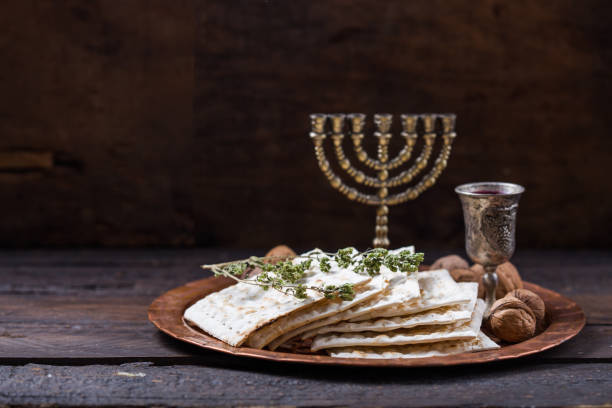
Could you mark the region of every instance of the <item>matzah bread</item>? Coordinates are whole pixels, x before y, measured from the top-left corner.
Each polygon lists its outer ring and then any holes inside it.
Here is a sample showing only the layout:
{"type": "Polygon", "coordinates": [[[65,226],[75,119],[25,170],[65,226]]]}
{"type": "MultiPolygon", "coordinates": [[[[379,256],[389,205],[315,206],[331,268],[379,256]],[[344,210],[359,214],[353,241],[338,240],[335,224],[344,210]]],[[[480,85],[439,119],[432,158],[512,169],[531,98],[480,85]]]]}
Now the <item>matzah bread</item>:
{"type": "Polygon", "coordinates": [[[384,308],[378,308],[365,314],[360,314],[351,318],[352,321],[370,320],[379,317],[386,317],[407,315],[444,306],[470,302],[471,296],[471,291],[466,290],[455,281],[447,270],[442,269],[440,270],[426,271],[418,273],[418,282],[422,296],[411,302],[407,302],[397,303],[384,308]]]}
{"type": "MultiPolygon", "coordinates": [[[[360,316],[380,307],[385,308],[399,303],[405,300],[413,299],[419,295],[417,273],[413,273],[409,275],[397,276],[401,274],[391,272],[387,270],[383,274],[391,277],[389,284],[383,292],[372,299],[357,306],[325,318],[313,322],[298,328],[290,332],[282,337],[286,340],[290,339],[303,333],[308,333],[308,335],[304,335],[304,339],[313,336],[312,332],[317,328],[330,325],[353,318],[360,316]]],[[[275,343],[275,348],[281,343],[275,343]]]]}
{"type": "Polygon", "coordinates": [[[388,283],[388,282],[382,274],[375,277],[363,287],[358,290],[353,299],[344,301],[340,299],[326,300],[312,305],[308,307],[291,313],[261,328],[250,335],[246,343],[250,347],[261,349],[274,340],[291,330],[350,308],[375,296],[382,292],[388,283]]]}
{"type": "MultiPolygon", "coordinates": [[[[303,333],[305,333],[302,338],[305,339],[311,337],[316,334],[315,329],[347,320],[352,314],[351,309],[347,310],[320,320],[315,321],[292,331],[283,336],[287,340],[297,336],[303,333]]],[[[377,294],[376,299],[378,296],[382,296],[377,294]]]]}
{"type": "MultiPolygon", "coordinates": [[[[306,299],[299,299],[272,289],[266,291],[259,286],[243,283],[238,283],[222,290],[211,294],[200,300],[186,310],[184,314],[184,318],[211,335],[233,346],[239,346],[247,339],[250,334],[267,323],[324,299],[323,295],[316,291],[308,290],[306,299]]],[[[348,268],[340,268],[332,264],[332,270],[328,273],[321,272],[317,261],[313,260],[309,269],[306,273],[303,282],[306,286],[314,286],[337,285],[348,283],[359,285],[367,283],[372,278],[354,272],[348,268]]],[[[304,261],[304,258],[297,257],[292,262],[297,263],[304,261]]]]}
{"type": "MultiPolygon", "coordinates": [[[[394,273],[385,267],[381,267],[380,274],[388,281],[384,293],[390,292],[391,288],[401,285],[404,287],[393,289],[397,296],[401,293],[411,297],[418,296],[418,284],[415,277],[416,273],[407,274],[401,273],[394,273]]],[[[278,337],[268,345],[272,351],[285,341],[313,328],[331,324],[344,320],[349,317],[344,317],[347,312],[348,308],[343,308],[325,317],[319,318],[304,325],[295,326],[293,330],[284,331],[282,336],[278,337]]],[[[398,253],[404,251],[408,251],[414,254],[414,246],[408,246],[389,251],[392,253],[398,253]]],[[[367,303],[372,299],[378,299],[382,294],[372,297],[368,297],[365,302],[356,302],[355,304],[367,303]]],[[[354,309],[351,305],[350,310],[354,309]]]]}
{"type": "Polygon", "coordinates": [[[316,336],[313,340],[311,351],[317,351],[323,349],[341,347],[366,346],[390,346],[421,343],[428,343],[451,340],[457,340],[474,339],[478,335],[485,309],[484,301],[478,298],[471,322],[460,324],[425,326],[409,329],[403,329],[387,332],[380,333],[376,332],[344,333],[339,334],[331,333],[316,336]]]}
{"type": "Polygon", "coordinates": [[[334,332],[357,332],[372,331],[381,332],[427,325],[443,325],[470,321],[476,304],[478,289],[478,284],[473,282],[466,282],[457,284],[464,290],[470,293],[471,298],[470,302],[457,305],[444,307],[430,310],[410,315],[385,318],[355,322],[343,322],[333,325],[324,326],[314,330],[318,334],[334,332]]]}
{"type": "Polygon", "coordinates": [[[473,352],[497,349],[500,347],[482,332],[479,332],[477,338],[469,340],[460,340],[421,344],[414,344],[401,346],[379,347],[334,348],[329,350],[329,354],[333,357],[342,358],[360,358],[383,359],[414,358],[421,358],[452,355],[468,352],[473,352]]]}
{"type": "Polygon", "coordinates": [[[471,293],[466,286],[460,286],[445,269],[431,271],[419,272],[417,276],[421,294],[420,298],[405,302],[395,302],[380,309],[375,303],[370,310],[367,306],[377,300],[381,303],[387,302],[381,299],[385,292],[371,302],[367,302],[355,308],[350,309],[340,314],[313,324],[301,331],[302,339],[307,339],[317,334],[317,328],[348,320],[355,322],[366,320],[372,320],[381,317],[388,317],[408,315],[440,307],[470,302],[471,293]]]}

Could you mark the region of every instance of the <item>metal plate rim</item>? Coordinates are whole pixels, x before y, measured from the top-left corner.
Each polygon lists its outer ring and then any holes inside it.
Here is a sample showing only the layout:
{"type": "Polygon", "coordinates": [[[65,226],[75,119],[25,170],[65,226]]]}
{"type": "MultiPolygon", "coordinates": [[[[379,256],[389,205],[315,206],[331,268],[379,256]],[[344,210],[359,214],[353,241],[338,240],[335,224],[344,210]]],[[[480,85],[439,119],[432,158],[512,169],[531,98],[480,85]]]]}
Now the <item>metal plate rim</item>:
{"type": "Polygon", "coordinates": [[[550,322],[545,331],[529,340],[516,344],[505,346],[497,350],[458,354],[449,356],[408,359],[383,359],[337,358],[324,355],[304,354],[255,349],[246,347],[233,347],[186,324],[183,319],[183,313],[186,308],[204,296],[228,286],[234,282],[226,278],[212,277],[188,283],[166,292],[152,302],[148,312],[148,318],[159,330],[176,339],[202,348],[234,355],[276,361],[322,365],[345,366],[427,367],[485,363],[513,359],[542,352],[558,345],[577,335],[585,325],[586,317],[580,306],[570,299],[558,293],[529,282],[524,282],[524,287],[537,293],[545,301],[550,322]]]}

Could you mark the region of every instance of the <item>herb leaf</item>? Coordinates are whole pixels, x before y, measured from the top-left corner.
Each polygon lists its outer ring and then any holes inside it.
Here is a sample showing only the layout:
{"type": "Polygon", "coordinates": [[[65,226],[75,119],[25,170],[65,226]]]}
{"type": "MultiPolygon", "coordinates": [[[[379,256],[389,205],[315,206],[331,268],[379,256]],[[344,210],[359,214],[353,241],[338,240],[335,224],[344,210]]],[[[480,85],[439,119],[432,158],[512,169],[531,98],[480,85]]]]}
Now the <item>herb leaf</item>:
{"type": "Polygon", "coordinates": [[[360,253],[353,248],[349,247],[339,250],[335,253],[325,253],[321,251],[314,251],[297,257],[292,260],[285,260],[275,264],[267,263],[270,259],[254,257],[243,260],[201,266],[204,268],[211,269],[216,276],[225,276],[246,284],[258,285],[265,290],[272,288],[286,294],[294,296],[299,299],[307,299],[307,291],[312,290],[320,293],[328,299],[352,300],[355,296],[353,284],[347,283],[339,285],[327,285],[323,287],[306,286],[303,281],[307,271],[311,269],[313,261],[317,262],[321,272],[330,273],[332,268],[332,259],[341,268],[351,268],[357,273],[372,276],[379,275],[383,266],[396,273],[415,273],[424,258],[424,253],[412,253],[407,250],[397,253],[393,253],[386,249],[379,248],[373,249],[360,253]],[[253,278],[246,279],[242,278],[246,272],[254,268],[258,268],[262,271],[253,278]]]}

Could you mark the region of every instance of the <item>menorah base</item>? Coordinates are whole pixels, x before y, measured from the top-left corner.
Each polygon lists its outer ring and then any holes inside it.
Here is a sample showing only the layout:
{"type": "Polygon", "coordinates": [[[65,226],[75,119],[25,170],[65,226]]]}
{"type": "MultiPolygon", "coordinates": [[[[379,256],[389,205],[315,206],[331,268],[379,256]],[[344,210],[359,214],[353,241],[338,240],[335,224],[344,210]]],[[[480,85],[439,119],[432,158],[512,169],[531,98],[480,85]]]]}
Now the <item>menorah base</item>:
{"type": "Polygon", "coordinates": [[[375,237],[373,241],[373,248],[388,248],[390,244],[388,237],[388,216],[389,210],[386,205],[380,205],[377,210],[376,222],[375,233],[375,237]]]}
{"type": "Polygon", "coordinates": [[[383,248],[388,249],[390,245],[390,241],[387,239],[381,239],[375,238],[373,241],[373,247],[376,248],[383,248]]]}

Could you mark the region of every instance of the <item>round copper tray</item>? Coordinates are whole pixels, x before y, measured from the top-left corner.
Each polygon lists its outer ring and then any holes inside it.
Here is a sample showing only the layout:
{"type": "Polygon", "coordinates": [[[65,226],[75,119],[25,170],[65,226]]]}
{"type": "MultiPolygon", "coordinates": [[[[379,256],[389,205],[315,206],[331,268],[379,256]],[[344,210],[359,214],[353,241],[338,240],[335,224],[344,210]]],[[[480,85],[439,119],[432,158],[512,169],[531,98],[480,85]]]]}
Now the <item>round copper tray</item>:
{"type": "Polygon", "coordinates": [[[531,339],[518,344],[504,346],[497,350],[460,354],[448,356],[411,359],[376,359],[336,358],[318,354],[304,354],[263,350],[244,347],[233,347],[190,326],[183,319],[184,310],[202,297],[231,285],[233,281],[226,278],[208,278],[189,283],[169,291],[155,300],[149,308],[149,320],[162,331],[175,338],[204,348],[235,355],[278,361],[328,365],[379,366],[442,366],[479,363],[512,359],[544,351],[560,344],[578,334],[585,324],[585,316],[581,308],[573,301],[555,292],[531,283],[524,282],[525,288],[533,291],[542,297],[546,305],[549,324],[545,331],[531,339]]]}

